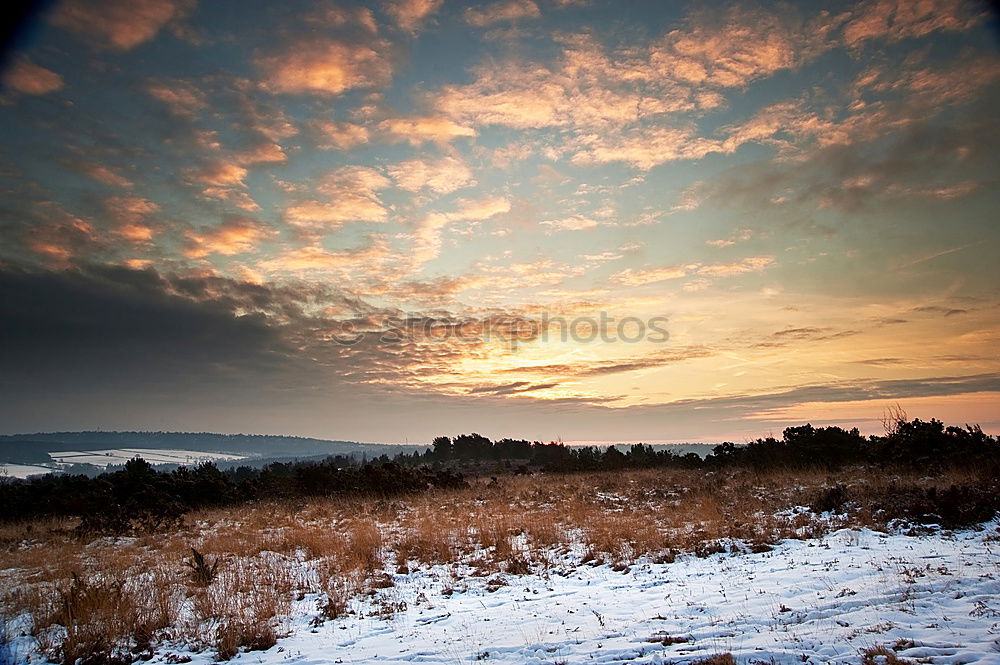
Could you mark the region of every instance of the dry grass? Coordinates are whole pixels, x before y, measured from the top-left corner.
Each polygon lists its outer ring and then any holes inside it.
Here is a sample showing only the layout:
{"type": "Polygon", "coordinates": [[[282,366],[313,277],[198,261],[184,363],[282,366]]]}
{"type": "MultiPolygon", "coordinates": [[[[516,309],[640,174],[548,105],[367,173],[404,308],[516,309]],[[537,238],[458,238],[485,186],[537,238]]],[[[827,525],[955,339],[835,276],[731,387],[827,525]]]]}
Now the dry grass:
{"type": "Polygon", "coordinates": [[[874,505],[900,487],[970,485],[979,481],[971,472],[953,472],[931,479],[890,474],[787,472],[648,470],[612,473],[502,477],[498,481],[474,480],[468,489],[424,493],[407,502],[357,498],[293,503],[274,502],[190,513],[181,529],[137,538],[80,540],[71,520],[46,520],[0,526],[0,612],[12,617],[27,611],[34,619],[33,631],[47,656],[67,663],[95,652],[124,661],[132,660],[149,644],[168,637],[213,648],[221,660],[244,650],[268,648],[281,635],[293,602],[312,594],[322,621],[344,615],[358,593],[380,594],[387,615],[400,609],[392,594],[391,572],[406,573],[415,566],[450,565],[456,585],[464,575],[524,574],[553,564],[558,556],[574,550],[582,560],[626,567],[643,557],[666,563],[682,551],[703,555],[734,548],[760,551],[781,539],[814,537],[839,526],[885,527],[887,519],[874,505]],[[789,508],[811,504],[822,491],[842,483],[850,499],[832,519],[789,508]],[[184,565],[193,547],[219,565],[213,580],[197,582],[184,565]]]}

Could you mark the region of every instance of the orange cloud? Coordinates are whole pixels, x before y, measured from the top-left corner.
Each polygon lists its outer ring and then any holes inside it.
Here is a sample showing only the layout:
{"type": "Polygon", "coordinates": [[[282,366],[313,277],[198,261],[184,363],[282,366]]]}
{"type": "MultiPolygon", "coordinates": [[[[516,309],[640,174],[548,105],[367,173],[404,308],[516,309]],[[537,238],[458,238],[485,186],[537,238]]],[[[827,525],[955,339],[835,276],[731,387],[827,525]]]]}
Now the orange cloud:
{"type": "MultiPolygon", "coordinates": [[[[730,263],[705,264],[695,263],[642,270],[627,269],[612,276],[613,281],[626,286],[639,286],[669,280],[679,279],[693,275],[703,278],[722,277],[727,277],[752,272],[759,272],[769,267],[775,263],[774,257],[768,256],[756,256],[730,263]]],[[[696,280],[695,285],[698,289],[707,286],[707,282],[696,280]]]]}
{"type": "Polygon", "coordinates": [[[494,196],[480,199],[458,201],[458,208],[451,212],[434,212],[425,217],[411,236],[413,243],[410,258],[417,267],[437,257],[440,252],[442,229],[452,222],[461,221],[482,221],[510,211],[511,203],[507,198],[494,196]]]}
{"type": "Polygon", "coordinates": [[[443,0],[395,0],[386,7],[386,13],[395,21],[399,28],[407,32],[416,33],[429,16],[437,12],[443,4],[443,0]]]}
{"type": "Polygon", "coordinates": [[[189,258],[200,259],[214,253],[228,256],[253,251],[257,246],[259,242],[270,234],[268,229],[255,220],[247,217],[239,216],[230,216],[220,226],[200,231],[188,231],[185,235],[187,245],[183,254],[189,258]]]}
{"type": "Polygon", "coordinates": [[[339,270],[367,265],[385,258],[388,254],[388,249],[382,242],[375,240],[370,244],[359,249],[336,252],[326,250],[318,245],[311,245],[285,252],[277,257],[260,263],[259,267],[269,272],[332,270],[339,270]]]}
{"type": "Polygon", "coordinates": [[[199,111],[207,107],[205,94],[191,82],[182,80],[162,80],[150,82],[146,86],[146,92],[151,96],[167,105],[170,111],[176,115],[188,118],[195,118],[199,111]]]}
{"type": "Polygon", "coordinates": [[[487,65],[476,70],[476,79],[472,84],[444,86],[433,101],[438,111],[463,123],[475,125],[500,125],[523,129],[551,127],[602,128],[625,125],[663,114],[695,109],[690,89],[677,84],[627,55],[612,57],[589,35],[575,35],[560,38],[564,50],[553,64],[506,62],[487,65]]]}
{"type": "Polygon", "coordinates": [[[387,119],[379,124],[379,128],[393,139],[405,141],[415,146],[428,142],[446,143],[457,137],[472,137],[476,135],[476,131],[471,127],[465,126],[443,117],[404,117],[387,119]]]}
{"type": "Polygon", "coordinates": [[[144,243],[150,241],[154,234],[152,228],[144,224],[136,222],[131,222],[122,225],[115,229],[115,232],[122,237],[136,243],[144,243]]]}
{"type": "Polygon", "coordinates": [[[738,229],[738,230],[727,238],[711,240],[706,241],[705,244],[712,247],[723,248],[733,246],[739,242],[742,242],[750,239],[753,234],[752,230],[747,228],[738,229]]]}
{"type": "Polygon", "coordinates": [[[36,95],[43,95],[62,88],[64,84],[63,79],[59,74],[33,63],[26,57],[20,57],[15,60],[11,66],[4,71],[2,79],[3,85],[23,94],[36,95]]]}
{"type": "Polygon", "coordinates": [[[207,197],[223,200],[231,202],[239,208],[248,212],[258,211],[260,207],[246,191],[225,187],[210,186],[203,189],[202,194],[207,197]]]}
{"type": "Polygon", "coordinates": [[[398,188],[416,193],[424,188],[439,194],[444,194],[477,184],[466,162],[454,157],[447,156],[438,160],[432,161],[421,159],[405,160],[386,169],[398,188]]]}
{"type": "Polygon", "coordinates": [[[378,191],[390,186],[390,180],[374,169],[368,167],[346,166],[334,171],[324,178],[317,190],[328,197],[328,201],[308,200],[289,207],[285,212],[285,219],[292,224],[305,227],[335,227],[350,221],[381,222],[387,220],[388,214],[378,195],[378,191]]]}
{"type": "Polygon", "coordinates": [[[532,0],[502,0],[480,7],[470,7],[465,10],[464,19],[472,26],[483,27],[496,22],[535,18],[541,15],[538,5],[532,0]]]}
{"type": "Polygon", "coordinates": [[[104,47],[122,51],[129,50],[154,38],[161,28],[173,20],[181,18],[194,7],[194,0],[63,0],[51,15],[52,24],[76,33],[104,47]]]}
{"type": "Polygon", "coordinates": [[[287,161],[287,156],[279,144],[271,142],[265,142],[258,145],[237,155],[236,159],[239,163],[250,165],[268,163],[281,163],[287,161]]]}
{"type": "Polygon", "coordinates": [[[713,152],[722,152],[726,150],[719,141],[697,136],[693,128],[654,127],[647,129],[638,129],[622,135],[588,134],[576,140],[576,151],[570,159],[576,164],[601,164],[617,162],[624,162],[646,171],[657,165],[671,161],[690,159],[700,159],[713,152]]]}
{"type": "Polygon", "coordinates": [[[388,47],[386,43],[375,41],[371,45],[346,43],[330,39],[297,42],[285,52],[261,58],[257,63],[264,74],[263,86],[269,91],[277,93],[310,93],[324,95],[339,95],[350,89],[379,87],[388,83],[392,76],[394,66],[384,52],[388,47]]]}
{"type": "Polygon", "coordinates": [[[653,70],[672,79],[694,85],[710,85],[724,88],[745,86],[754,79],[765,77],[783,69],[793,68],[805,59],[810,39],[814,44],[822,41],[822,35],[798,25],[788,18],[770,12],[749,10],[736,5],[719,15],[700,13],[688,18],[688,27],[669,32],[651,52],[649,62],[653,70]]]}
{"type": "Polygon", "coordinates": [[[638,286],[656,282],[684,278],[696,267],[696,263],[692,265],[672,266],[653,269],[639,270],[627,269],[616,274],[612,278],[615,282],[628,286],[638,286]]]}
{"type": "Polygon", "coordinates": [[[134,185],[131,181],[117,173],[111,169],[103,165],[91,164],[83,167],[84,173],[95,180],[104,184],[127,189],[131,189],[134,185]]]}
{"type": "Polygon", "coordinates": [[[324,4],[318,11],[310,13],[305,16],[305,21],[327,28],[341,28],[347,26],[354,28],[359,27],[368,32],[377,33],[377,26],[372,10],[364,7],[349,8],[328,4],[324,4]]]}
{"type": "Polygon", "coordinates": [[[103,204],[106,211],[117,223],[115,233],[124,238],[136,243],[145,243],[150,241],[155,233],[146,221],[148,216],[159,211],[161,207],[154,202],[141,197],[131,196],[112,196],[104,199],[103,204]]]}
{"type": "Polygon", "coordinates": [[[349,150],[369,141],[369,131],[364,125],[350,123],[340,123],[328,122],[319,122],[314,125],[322,137],[317,147],[324,149],[349,150]]]}
{"type": "Polygon", "coordinates": [[[771,256],[756,256],[754,257],[749,257],[740,261],[729,263],[711,264],[700,266],[697,271],[698,274],[708,277],[727,277],[752,272],[759,272],[775,264],[775,259],[771,256]]]}
{"type": "Polygon", "coordinates": [[[247,169],[234,162],[216,161],[190,173],[193,179],[204,184],[218,187],[243,186],[247,173],[247,169]]]}
{"type": "Polygon", "coordinates": [[[954,0],[922,0],[918,2],[910,0],[872,0],[859,3],[843,30],[843,40],[848,47],[858,47],[868,40],[883,39],[894,41],[925,36],[936,31],[961,31],[969,29],[983,18],[984,13],[973,11],[973,4],[954,0]]]}
{"type": "Polygon", "coordinates": [[[67,212],[55,204],[42,202],[38,207],[46,219],[44,223],[33,226],[27,231],[26,244],[29,250],[41,256],[56,266],[66,266],[72,258],[92,249],[99,240],[92,224],[67,212]]]}
{"type": "Polygon", "coordinates": [[[142,220],[148,215],[159,211],[160,207],[157,203],[141,197],[129,196],[115,196],[104,199],[104,206],[110,215],[119,221],[130,222],[142,220]]]}

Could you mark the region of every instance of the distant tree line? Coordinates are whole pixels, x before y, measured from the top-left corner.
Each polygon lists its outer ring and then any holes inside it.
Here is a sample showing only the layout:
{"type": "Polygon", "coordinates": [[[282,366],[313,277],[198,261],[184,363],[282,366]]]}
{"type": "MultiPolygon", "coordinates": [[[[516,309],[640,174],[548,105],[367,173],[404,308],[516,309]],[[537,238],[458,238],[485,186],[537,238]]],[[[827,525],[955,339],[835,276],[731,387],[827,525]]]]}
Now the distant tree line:
{"type": "Polygon", "coordinates": [[[151,531],[178,523],[184,513],[194,509],[230,505],[269,499],[288,499],[325,496],[362,495],[377,497],[390,497],[424,491],[430,488],[453,488],[466,486],[462,476],[449,468],[405,467],[387,460],[360,465],[350,457],[331,457],[320,462],[274,463],[258,470],[245,466],[221,471],[212,462],[165,472],[155,470],[149,463],[139,458],[132,459],[120,470],[93,477],[81,475],[51,474],[0,483],[0,520],[13,521],[43,516],[73,516],[81,518],[80,530],[92,533],[126,533],[151,531]]]}
{"type": "Polygon", "coordinates": [[[607,471],[662,467],[712,470],[727,467],[836,469],[852,465],[901,467],[930,472],[957,466],[975,467],[1000,479],[1000,442],[977,426],[947,427],[939,420],[926,421],[897,419],[887,426],[885,435],[864,437],[856,429],[804,426],[785,428],[781,439],[767,437],[745,444],[722,443],[704,458],[694,453],[681,454],[639,443],[625,448],[573,447],[562,444],[503,439],[495,442],[479,434],[437,437],[426,451],[361,461],[345,456],[332,456],[323,461],[273,463],[257,470],[246,465],[222,471],[211,463],[159,472],[141,458],[129,461],[122,469],[96,476],[56,474],[0,482],[0,522],[44,516],[80,516],[82,531],[120,533],[154,530],[178,522],[184,513],[193,509],[264,500],[356,494],[381,497],[406,495],[434,488],[454,488],[466,485],[460,472],[512,472],[538,470],[553,472],[607,471]]]}
{"type": "Polygon", "coordinates": [[[834,426],[815,428],[809,424],[785,429],[781,439],[766,437],[744,444],[722,443],[704,458],[694,453],[679,454],[667,448],[655,448],[646,444],[634,444],[627,447],[573,447],[558,443],[546,443],[507,439],[494,442],[479,434],[463,434],[453,438],[441,436],[434,439],[433,446],[424,453],[397,456],[397,462],[412,464],[453,464],[459,466],[471,463],[516,461],[528,467],[551,471],[590,471],[656,467],[709,468],[736,465],[760,469],[779,467],[795,468],[816,467],[834,469],[849,465],[868,464],[934,470],[940,467],[971,464],[996,464],[1000,459],[1000,442],[977,426],[953,427],[934,419],[927,422],[917,419],[910,421],[900,419],[890,423],[884,436],[862,436],[857,428],[849,430],[834,426]]]}

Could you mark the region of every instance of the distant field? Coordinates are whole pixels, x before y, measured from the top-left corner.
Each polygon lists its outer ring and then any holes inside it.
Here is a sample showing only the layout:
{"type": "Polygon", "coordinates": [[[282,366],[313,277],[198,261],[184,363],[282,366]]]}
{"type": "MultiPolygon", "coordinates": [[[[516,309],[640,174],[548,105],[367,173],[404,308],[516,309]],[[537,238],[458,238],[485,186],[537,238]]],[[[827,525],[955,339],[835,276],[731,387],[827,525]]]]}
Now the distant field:
{"type": "Polygon", "coordinates": [[[48,473],[52,471],[52,468],[36,465],[15,464],[0,464],[0,477],[21,478],[27,478],[28,476],[48,473]]]}
{"type": "Polygon", "coordinates": [[[56,462],[50,466],[19,464],[0,464],[0,476],[19,478],[56,471],[74,464],[89,464],[103,468],[109,465],[120,465],[137,456],[154,465],[165,464],[192,465],[208,461],[233,461],[247,458],[240,455],[184,450],[169,450],[134,448],[119,448],[115,449],[80,451],[55,451],[48,453],[56,462]]]}
{"type": "Polygon", "coordinates": [[[58,462],[68,464],[92,464],[102,466],[110,464],[122,464],[137,456],[141,457],[151,464],[195,464],[207,461],[222,460],[228,461],[242,459],[246,457],[241,455],[183,450],[168,450],[133,448],[108,449],[106,450],[53,452],[49,454],[58,462]]]}

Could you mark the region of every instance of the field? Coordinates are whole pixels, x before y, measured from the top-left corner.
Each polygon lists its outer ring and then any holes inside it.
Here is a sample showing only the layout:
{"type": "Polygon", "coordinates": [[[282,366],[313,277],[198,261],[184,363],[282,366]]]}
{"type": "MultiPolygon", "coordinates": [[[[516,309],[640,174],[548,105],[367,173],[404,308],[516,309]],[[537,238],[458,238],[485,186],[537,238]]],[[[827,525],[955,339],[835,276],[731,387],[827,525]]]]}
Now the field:
{"type": "Polygon", "coordinates": [[[205,662],[236,657],[262,662],[417,662],[466,663],[686,662],[729,653],[740,663],[825,662],[1000,662],[1000,567],[998,522],[956,529],[923,512],[927,488],[975,487],[989,480],[967,471],[945,473],[932,479],[904,473],[726,471],[653,470],[612,473],[512,476],[476,479],[465,489],[432,491],[401,499],[341,498],[262,503],[189,513],[181,529],[132,537],[80,537],[70,519],[39,520],[3,526],[0,582],[10,661],[127,662],[140,657],[158,662],[205,662]]]}
{"type": "Polygon", "coordinates": [[[0,476],[15,478],[24,478],[34,475],[50,473],[74,464],[86,464],[93,465],[102,469],[109,465],[122,465],[136,457],[141,457],[151,464],[157,465],[164,464],[191,465],[207,461],[230,461],[243,459],[243,456],[223,453],[183,450],[128,448],[78,451],[54,451],[48,454],[55,461],[49,465],[0,464],[0,476]]]}

